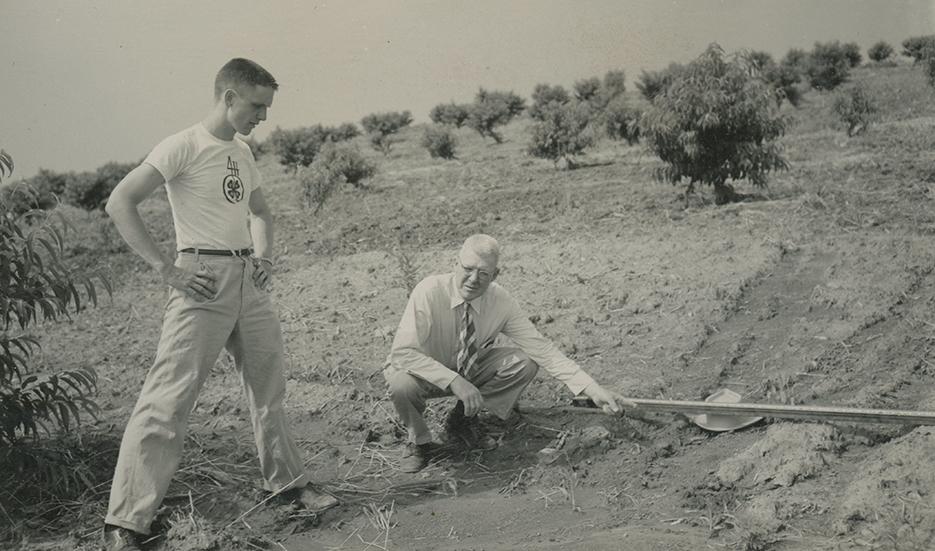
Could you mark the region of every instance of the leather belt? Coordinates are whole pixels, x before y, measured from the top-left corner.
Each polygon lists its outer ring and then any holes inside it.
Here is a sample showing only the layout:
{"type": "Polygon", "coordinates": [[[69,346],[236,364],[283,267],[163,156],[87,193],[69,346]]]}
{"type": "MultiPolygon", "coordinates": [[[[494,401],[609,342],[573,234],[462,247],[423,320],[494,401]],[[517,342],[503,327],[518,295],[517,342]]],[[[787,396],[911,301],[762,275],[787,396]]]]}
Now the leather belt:
{"type": "Polygon", "coordinates": [[[236,256],[240,257],[249,256],[253,253],[253,249],[249,248],[234,250],[203,249],[189,248],[185,248],[179,252],[204,255],[223,256],[236,256]]]}

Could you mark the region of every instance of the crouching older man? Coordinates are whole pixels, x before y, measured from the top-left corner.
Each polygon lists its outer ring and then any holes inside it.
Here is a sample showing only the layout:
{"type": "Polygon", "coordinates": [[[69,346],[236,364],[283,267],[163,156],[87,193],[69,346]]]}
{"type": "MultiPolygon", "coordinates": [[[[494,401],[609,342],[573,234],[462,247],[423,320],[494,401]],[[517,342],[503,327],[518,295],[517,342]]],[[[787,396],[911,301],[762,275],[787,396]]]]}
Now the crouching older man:
{"type": "Polygon", "coordinates": [[[455,395],[459,400],[447,418],[446,427],[449,435],[463,435],[473,418],[483,407],[501,419],[507,419],[522,392],[535,376],[540,365],[566,385],[575,395],[584,394],[607,412],[619,412],[621,407],[636,407],[618,394],[604,389],[575,363],[562,354],[554,344],[538,332],[519,305],[504,288],[494,282],[498,274],[499,246],[495,238],[479,233],[468,238],[462,246],[454,272],[426,277],[413,290],[399,325],[384,372],[395,409],[408,431],[409,441],[401,462],[403,472],[417,472],[425,466],[432,455],[433,439],[423,416],[427,399],[455,395]],[[499,333],[509,337],[515,347],[493,346],[499,333]]]}

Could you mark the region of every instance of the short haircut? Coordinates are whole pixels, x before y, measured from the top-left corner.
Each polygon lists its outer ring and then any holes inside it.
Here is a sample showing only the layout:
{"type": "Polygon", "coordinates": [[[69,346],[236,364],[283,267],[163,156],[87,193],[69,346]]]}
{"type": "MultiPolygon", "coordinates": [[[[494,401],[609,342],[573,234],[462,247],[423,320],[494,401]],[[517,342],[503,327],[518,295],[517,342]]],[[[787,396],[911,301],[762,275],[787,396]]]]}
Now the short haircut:
{"type": "Polygon", "coordinates": [[[462,247],[461,251],[471,250],[480,257],[492,259],[495,264],[499,262],[500,250],[498,242],[491,236],[484,234],[474,234],[466,239],[462,247]]]}
{"type": "Polygon", "coordinates": [[[217,101],[226,89],[236,88],[243,85],[256,85],[269,87],[274,90],[278,90],[278,84],[272,74],[255,62],[244,58],[234,58],[229,61],[221,68],[216,77],[214,87],[214,96],[217,101]]]}

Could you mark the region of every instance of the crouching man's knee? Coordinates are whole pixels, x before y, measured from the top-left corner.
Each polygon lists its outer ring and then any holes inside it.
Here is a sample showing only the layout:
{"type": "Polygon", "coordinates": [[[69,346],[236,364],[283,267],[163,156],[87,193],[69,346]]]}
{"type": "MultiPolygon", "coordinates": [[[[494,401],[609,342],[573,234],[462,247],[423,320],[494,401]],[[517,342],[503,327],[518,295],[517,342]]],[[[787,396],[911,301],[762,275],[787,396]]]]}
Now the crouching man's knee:
{"type": "Polygon", "coordinates": [[[536,375],[539,369],[539,365],[534,361],[528,358],[522,361],[521,376],[524,381],[531,381],[536,375]]]}
{"type": "Polygon", "coordinates": [[[417,378],[403,371],[393,371],[384,373],[388,386],[389,392],[394,401],[400,399],[411,401],[422,399],[424,392],[417,378]]]}

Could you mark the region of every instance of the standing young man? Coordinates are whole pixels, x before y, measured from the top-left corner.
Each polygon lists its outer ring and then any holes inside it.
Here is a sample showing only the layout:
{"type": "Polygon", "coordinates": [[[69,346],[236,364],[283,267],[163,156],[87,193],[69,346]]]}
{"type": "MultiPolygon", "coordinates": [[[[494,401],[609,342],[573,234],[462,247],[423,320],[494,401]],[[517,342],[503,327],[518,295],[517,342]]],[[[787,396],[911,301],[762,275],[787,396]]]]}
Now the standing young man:
{"type": "Polygon", "coordinates": [[[273,220],[263,195],[259,173],[249,147],[234,134],[248,135],[266,117],[278,85],[271,73],[249,59],[235,58],[222,67],[215,80],[213,108],[204,120],[162,141],[114,190],[105,207],[125,241],[158,272],[170,291],[156,357],[125,430],[112,485],[104,535],[105,550],[138,549],[136,535],[146,534],[179,463],[190,411],[205,380],[223,347],[233,355],[249,403],[261,470],[269,491],[279,491],[317,512],[337,505],[337,499],[309,487],[301,455],[290,435],[282,405],[285,386],[281,328],[268,292],[273,266],[273,220]],[[144,225],[137,206],[161,185],[165,185],[173,216],[178,254],[174,262],[159,248],[144,225]]]}

